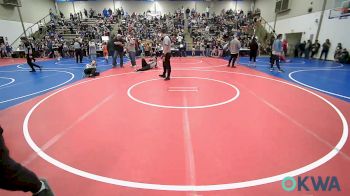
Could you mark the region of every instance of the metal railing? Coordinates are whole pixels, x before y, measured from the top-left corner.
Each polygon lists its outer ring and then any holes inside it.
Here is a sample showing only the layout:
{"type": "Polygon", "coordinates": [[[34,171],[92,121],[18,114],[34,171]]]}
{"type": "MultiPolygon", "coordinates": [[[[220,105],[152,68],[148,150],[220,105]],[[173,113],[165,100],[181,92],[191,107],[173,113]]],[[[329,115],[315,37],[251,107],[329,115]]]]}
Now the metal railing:
{"type": "Polygon", "coordinates": [[[262,17],[260,16],[261,21],[261,25],[270,33],[274,33],[275,36],[277,36],[277,35],[274,28],[262,17]]]}
{"type": "Polygon", "coordinates": [[[26,35],[24,34],[29,35],[29,36],[33,34],[38,30],[40,25],[38,24],[41,23],[46,26],[47,23],[50,22],[51,18],[50,20],[50,14],[47,15],[29,27],[25,30],[25,33],[23,31],[21,35],[20,33],[20,36],[15,39],[16,40],[11,43],[12,48],[14,45],[17,48],[19,44],[20,40],[20,38],[25,36],[26,35]]]}

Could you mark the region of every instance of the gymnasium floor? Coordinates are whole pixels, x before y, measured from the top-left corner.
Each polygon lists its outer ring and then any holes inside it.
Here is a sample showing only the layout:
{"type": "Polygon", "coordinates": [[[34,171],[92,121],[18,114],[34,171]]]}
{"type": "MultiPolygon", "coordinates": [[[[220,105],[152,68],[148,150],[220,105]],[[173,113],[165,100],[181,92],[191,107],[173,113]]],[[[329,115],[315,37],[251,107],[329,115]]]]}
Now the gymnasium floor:
{"type": "MultiPolygon", "coordinates": [[[[47,179],[57,195],[97,195],[216,195],[350,195],[349,183],[350,169],[350,146],[348,141],[348,123],[350,119],[350,65],[315,60],[293,59],[288,63],[281,64],[286,73],[270,72],[267,58],[259,57],[256,68],[249,67],[247,58],[241,58],[238,68],[228,68],[225,59],[193,57],[183,58],[173,57],[172,62],[172,81],[163,81],[158,76],[163,69],[135,73],[128,62],[125,69],[113,69],[100,58],[98,66],[101,76],[94,78],[82,78],[83,64],[77,64],[71,59],[65,59],[58,63],[52,60],[38,62],[45,67],[43,72],[29,73],[27,65],[18,64],[0,67],[0,123],[5,131],[4,136],[14,158],[21,163],[47,179]],[[337,176],[341,191],[322,192],[318,190],[284,192],[280,181],[287,176],[337,176]]],[[[24,195],[19,192],[0,191],[0,195],[24,195]]],[[[310,179],[307,184],[312,188],[310,179]]]]}

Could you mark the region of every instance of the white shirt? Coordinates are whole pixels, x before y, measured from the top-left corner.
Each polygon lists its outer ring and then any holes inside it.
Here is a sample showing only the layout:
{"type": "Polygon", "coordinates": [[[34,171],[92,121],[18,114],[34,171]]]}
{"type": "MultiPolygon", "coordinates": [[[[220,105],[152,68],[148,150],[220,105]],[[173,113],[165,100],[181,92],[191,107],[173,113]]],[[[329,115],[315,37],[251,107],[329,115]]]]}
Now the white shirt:
{"type": "Polygon", "coordinates": [[[171,52],[171,41],[169,37],[170,36],[165,36],[163,40],[163,54],[166,54],[171,52]]]}

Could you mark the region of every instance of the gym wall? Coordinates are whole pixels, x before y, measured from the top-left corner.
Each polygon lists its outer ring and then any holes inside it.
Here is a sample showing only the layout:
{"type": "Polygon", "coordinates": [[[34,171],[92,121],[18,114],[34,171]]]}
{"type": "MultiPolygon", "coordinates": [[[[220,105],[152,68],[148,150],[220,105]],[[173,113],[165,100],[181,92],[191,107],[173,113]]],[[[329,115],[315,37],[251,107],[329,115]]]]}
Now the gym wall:
{"type": "MultiPolygon", "coordinates": [[[[0,5],[0,36],[7,37],[8,41],[10,44],[19,36],[23,33],[23,30],[20,22],[20,18],[16,7],[0,5]]],[[[55,10],[54,0],[21,0],[22,7],[20,7],[24,24],[26,28],[32,25],[42,18],[49,14],[49,9],[51,8],[55,10]]],[[[32,29],[35,30],[37,29],[32,29]]]]}
{"type": "MultiPolygon", "coordinates": [[[[297,33],[302,33],[301,41],[306,41],[312,37],[314,43],[320,19],[323,2],[323,0],[290,0],[290,8],[291,10],[284,13],[278,14],[276,25],[276,34],[297,33]],[[312,7],[312,13],[308,12],[308,7],[312,7]]],[[[342,43],[344,48],[350,49],[350,39],[348,39],[350,22],[350,17],[341,19],[336,18],[332,19],[328,18],[329,14],[329,10],[337,6],[337,0],[328,0],[326,6],[326,10],[325,10],[318,40],[322,45],[326,39],[330,39],[331,43],[330,51],[328,55],[328,59],[333,60],[335,49],[338,43],[342,43]]],[[[275,12],[274,11],[276,0],[257,0],[255,6],[261,10],[262,16],[272,27],[274,26],[275,12]]]]}
{"type": "MultiPolygon", "coordinates": [[[[243,0],[237,1],[237,7],[235,1],[205,2],[207,1],[159,1],[155,2],[147,1],[119,1],[115,0],[115,9],[123,7],[124,11],[131,13],[135,12],[140,13],[147,11],[147,10],[161,12],[162,14],[170,12],[174,12],[177,8],[181,8],[182,6],[186,9],[187,8],[196,8],[200,12],[205,12],[207,6],[209,6],[211,12],[213,11],[217,13],[220,13],[222,9],[243,9],[246,13],[250,7],[250,0],[242,1],[243,0]]],[[[92,8],[98,12],[102,12],[103,8],[110,8],[113,10],[114,6],[112,0],[102,0],[98,1],[80,1],[74,2],[74,5],[76,12],[82,11],[84,8],[88,10],[92,8]]],[[[58,6],[60,10],[65,16],[69,16],[70,13],[74,13],[73,4],[72,2],[58,2],[58,6]]]]}

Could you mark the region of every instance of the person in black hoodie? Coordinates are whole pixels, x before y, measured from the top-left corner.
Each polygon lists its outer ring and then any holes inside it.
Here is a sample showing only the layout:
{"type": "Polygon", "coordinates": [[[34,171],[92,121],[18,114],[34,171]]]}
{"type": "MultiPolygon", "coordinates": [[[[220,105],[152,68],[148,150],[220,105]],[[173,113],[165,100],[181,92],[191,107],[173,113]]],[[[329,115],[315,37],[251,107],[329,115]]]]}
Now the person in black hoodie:
{"type": "Polygon", "coordinates": [[[259,47],[255,37],[254,37],[251,42],[249,46],[250,48],[250,58],[249,65],[251,65],[251,62],[253,58],[253,66],[256,67],[256,58],[258,53],[258,49],[259,47]]]}
{"type": "Polygon", "coordinates": [[[33,193],[33,196],[52,196],[54,195],[50,187],[45,179],[39,179],[36,174],[21,165],[15,161],[10,157],[8,148],[6,147],[3,135],[3,130],[0,125],[0,188],[3,189],[13,191],[22,191],[27,192],[29,191],[33,193]]]}
{"type": "Polygon", "coordinates": [[[316,39],[314,44],[312,44],[312,48],[311,57],[312,59],[316,53],[317,54],[319,50],[320,46],[319,41],[318,43],[318,39],[317,41],[316,39]]]}
{"type": "Polygon", "coordinates": [[[25,47],[25,54],[28,66],[29,65],[31,69],[30,73],[31,72],[36,72],[35,68],[33,67],[36,67],[40,69],[41,72],[42,67],[32,62],[34,58],[33,57],[33,50],[32,45],[28,40],[28,39],[24,37],[22,38],[21,39],[21,40],[23,43],[25,47]]]}

